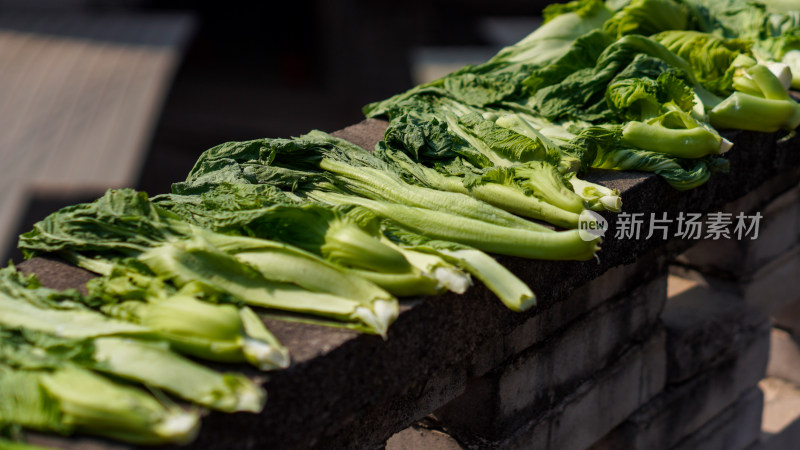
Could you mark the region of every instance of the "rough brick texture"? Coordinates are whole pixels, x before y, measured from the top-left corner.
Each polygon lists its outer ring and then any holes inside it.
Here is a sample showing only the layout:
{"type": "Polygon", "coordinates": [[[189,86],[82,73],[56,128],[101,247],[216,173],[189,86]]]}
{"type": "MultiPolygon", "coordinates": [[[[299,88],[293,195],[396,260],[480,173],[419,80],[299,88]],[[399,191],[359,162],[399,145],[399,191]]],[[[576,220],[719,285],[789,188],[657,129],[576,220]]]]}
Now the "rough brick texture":
{"type": "Polygon", "coordinates": [[[742,297],[747,305],[761,314],[767,316],[772,316],[800,298],[800,269],[800,245],[796,245],[781,254],[747,275],[740,275],[734,278],[725,278],[725,274],[718,272],[712,273],[689,269],[685,267],[672,267],[671,271],[675,274],[720,291],[729,292],[742,297]]]}
{"type": "MultiPolygon", "coordinates": [[[[665,258],[653,253],[643,256],[638,263],[621,265],[610,269],[591,281],[580,287],[567,298],[542,309],[508,333],[486,342],[478,348],[472,358],[470,373],[472,377],[481,376],[490,370],[505,363],[527,349],[550,338],[585,313],[614,298],[633,291],[645,280],[657,276],[665,271],[665,258]]],[[[645,314],[650,317],[663,309],[663,295],[659,291],[653,301],[639,304],[640,308],[633,314],[645,314]]]]}
{"type": "Polygon", "coordinates": [[[760,437],[763,402],[763,396],[760,389],[754,387],[745,392],[737,400],[695,432],[682,440],[671,450],[698,450],[703,449],[740,450],[749,448],[758,443],[760,437]]]}
{"type": "Polygon", "coordinates": [[[641,449],[670,448],[678,444],[683,439],[696,432],[734,402],[738,397],[754,387],[765,374],[769,344],[769,325],[765,321],[747,340],[748,344],[734,358],[724,362],[682,383],[667,386],[664,391],[633,414],[623,423],[594,445],[591,450],[632,448],[641,449]]]}
{"type": "Polygon", "coordinates": [[[665,382],[664,333],[658,328],[649,340],[633,346],[618,359],[586,381],[561,402],[550,409],[541,417],[536,417],[520,428],[509,438],[500,443],[499,447],[507,449],[579,450],[587,448],[662,390],[665,382]]]}
{"type": "Polygon", "coordinates": [[[800,243],[800,185],[783,193],[764,206],[763,202],[764,198],[769,198],[768,188],[773,187],[768,185],[752,192],[739,200],[727,204],[721,210],[731,213],[735,216],[740,213],[752,214],[759,213],[763,216],[760,222],[758,239],[724,239],[703,241],[679,257],[679,261],[705,272],[736,278],[749,275],[783,254],[800,243]]]}
{"type": "Polygon", "coordinates": [[[666,276],[661,276],[612,301],[607,301],[551,336],[544,342],[525,350],[502,366],[484,376],[470,381],[464,394],[437,411],[437,415],[448,427],[463,429],[490,439],[496,439],[506,435],[526,422],[526,418],[539,415],[558,403],[586,379],[591,378],[596,371],[605,366],[633,341],[648,335],[657,322],[666,298],[666,276]]]}
{"type": "Polygon", "coordinates": [[[766,316],[749,307],[742,297],[736,294],[734,288],[727,283],[717,282],[711,287],[706,284],[694,282],[682,277],[671,275],[669,279],[670,286],[683,285],[682,291],[668,298],[662,317],[667,334],[668,383],[677,383],[688,379],[722,361],[736,356],[753,338],[755,329],[761,327],[766,320],[766,316]]]}

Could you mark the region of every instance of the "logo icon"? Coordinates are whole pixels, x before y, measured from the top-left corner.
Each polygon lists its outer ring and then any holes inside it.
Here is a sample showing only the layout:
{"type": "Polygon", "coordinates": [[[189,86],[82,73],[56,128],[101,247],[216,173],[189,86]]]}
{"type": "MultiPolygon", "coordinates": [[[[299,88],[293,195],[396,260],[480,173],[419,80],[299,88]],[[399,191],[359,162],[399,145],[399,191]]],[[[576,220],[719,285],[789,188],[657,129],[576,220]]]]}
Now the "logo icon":
{"type": "Polygon", "coordinates": [[[602,216],[595,212],[590,210],[585,210],[579,215],[578,228],[580,237],[585,241],[591,241],[603,237],[608,228],[608,223],[602,216]]]}

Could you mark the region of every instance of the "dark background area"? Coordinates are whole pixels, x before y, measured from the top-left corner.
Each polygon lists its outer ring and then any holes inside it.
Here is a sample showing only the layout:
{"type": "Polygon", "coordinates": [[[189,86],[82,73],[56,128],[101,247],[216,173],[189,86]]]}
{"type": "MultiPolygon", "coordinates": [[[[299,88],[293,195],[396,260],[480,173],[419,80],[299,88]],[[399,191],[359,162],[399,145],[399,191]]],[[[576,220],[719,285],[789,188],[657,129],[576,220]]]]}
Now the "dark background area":
{"type": "Polygon", "coordinates": [[[412,87],[409,54],[414,47],[485,45],[475,24],[484,16],[538,15],[545,1],[435,1],[379,2],[356,0],[299,0],[288,2],[269,2],[259,5],[242,1],[215,2],[207,1],[172,0],[143,2],[135,7],[147,11],[192,11],[199,25],[169,95],[138,187],[152,193],[167,191],[171,183],[183,177],[202,150],[226,141],[268,137],[291,137],[316,128],[330,132],[362,120],[361,107],[367,103],[388,97],[412,87]]]}
{"type": "MultiPolygon", "coordinates": [[[[271,137],[292,137],[314,129],[331,132],[363,120],[361,106],[412,88],[411,55],[414,48],[429,47],[491,46],[479,26],[481,19],[539,15],[547,0],[501,0],[490,2],[468,0],[385,2],[358,0],[296,0],[281,2],[157,0],[0,0],[0,11],[21,11],[56,15],[59,11],[101,14],[108,12],[155,13],[189,13],[195,20],[195,28],[162,109],[137,185],[132,186],[153,195],[169,191],[171,183],[183,180],[197,158],[204,150],[226,141],[271,137]]],[[[46,195],[33,195],[29,207],[20,221],[19,233],[30,230],[33,224],[61,207],[97,198],[96,192],[62,197],[50,192],[46,195]]],[[[10,257],[21,262],[21,254],[16,251],[10,257]]]]}

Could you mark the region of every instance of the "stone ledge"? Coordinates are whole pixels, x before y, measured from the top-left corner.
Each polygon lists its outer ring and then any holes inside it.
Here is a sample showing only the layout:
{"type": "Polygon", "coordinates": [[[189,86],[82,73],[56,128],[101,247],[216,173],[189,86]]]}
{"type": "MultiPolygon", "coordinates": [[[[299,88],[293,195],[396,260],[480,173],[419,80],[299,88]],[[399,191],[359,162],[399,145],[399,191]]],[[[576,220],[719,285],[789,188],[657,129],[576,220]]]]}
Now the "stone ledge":
{"type": "MultiPolygon", "coordinates": [[[[275,333],[295,355],[291,368],[270,375],[265,385],[269,393],[268,406],[261,415],[227,415],[212,413],[206,418],[199,440],[185,448],[237,448],[241,449],[328,446],[370,447],[382,445],[390,435],[408,426],[423,410],[457,395],[465,378],[454,374],[452,386],[427,383],[434,374],[467,372],[476,350],[490,341],[513,332],[526,322],[615,267],[637,262],[641,256],[655,253],[672,257],[692,245],[692,241],[628,240],[613,239],[616,223],[614,214],[606,214],[610,227],[599,262],[531,261],[509,257],[496,258],[528,283],[538,295],[539,305],[520,315],[506,310],[483,286],[476,286],[465,296],[446,295],[407,302],[403,312],[389,332],[389,340],[310,325],[269,322],[275,333]],[[434,402],[424,396],[432,390],[442,393],[434,402]]],[[[800,180],[800,152],[795,151],[800,137],[777,143],[779,135],[738,132],[726,134],[737,143],[730,154],[731,173],[714,175],[706,185],[690,191],[678,192],[654,175],[631,172],[594,171],[586,178],[621,190],[626,212],[665,213],[674,218],[679,211],[702,212],[712,211],[757,189],[764,203],[800,180]]],[[[386,123],[367,121],[340,132],[359,134],[359,144],[369,148],[381,137],[386,123]]],[[[55,263],[34,261],[19,265],[42,273],[44,285],[78,288],[86,279],[75,273],[74,283],[63,286],[50,285],[41,271],[55,263]]],[[[604,378],[607,383],[597,394],[582,393],[599,401],[600,392],[614,392],[610,379],[604,378]]],[[[53,279],[64,280],[70,277],[60,265],[53,279]]],[[[566,429],[554,422],[547,427],[566,429]]],[[[543,436],[532,429],[529,436],[543,436]]]]}

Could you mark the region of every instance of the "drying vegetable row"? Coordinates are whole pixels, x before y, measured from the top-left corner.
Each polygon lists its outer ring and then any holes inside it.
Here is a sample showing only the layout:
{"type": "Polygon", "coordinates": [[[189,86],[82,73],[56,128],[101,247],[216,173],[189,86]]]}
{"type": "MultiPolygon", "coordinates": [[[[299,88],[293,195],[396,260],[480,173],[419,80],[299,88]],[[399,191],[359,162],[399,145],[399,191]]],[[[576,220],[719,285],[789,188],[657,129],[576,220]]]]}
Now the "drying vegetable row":
{"type": "Polygon", "coordinates": [[[545,25],[485,63],[464,69],[363,109],[366,115],[390,120],[384,137],[371,152],[317,130],[294,139],[263,139],[222,144],[203,153],[185,181],[173,185],[172,193],[151,197],[130,189],[111,190],[95,202],[67,207],[49,216],[20,237],[19,246],[27,257],[53,253],[101,276],[87,284],[88,294],[48,290],[10,266],[0,272],[0,445],[20,445],[23,429],[96,434],[135,443],[187,442],[197,433],[201,409],[259,412],[267,395],[257,383],[236,373],[219,374],[194,360],[250,364],[263,371],[284,368],[291,364],[287,351],[264,326],[263,317],[345,327],[386,337],[398,313],[398,297],[435,295],[448,290],[461,295],[477,277],[512,311],[525,311],[537,303],[532,290],[487,253],[551,260],[589,260],[597,256],[601,240],[576,229],[596,211],[621,211],[620,193],[583,179],[590,168],[653,171],[681,191],[703,185],[714,172],[728,170],[723,154],[734,146],[716,130],[793,131],[800,122],[800,109],[787,90],[800,84],[800,13],[777,1],[701,0],[581,0],[545,9],[545,25]]]}
{"type": "MultiPolygon", "coordinates": [[[[485,64],[468,67],[389,99],[364,107],[367,117],[385,117],[391,121],[382,146],[393,154],[402,153],[413,161],[443,174],[461,177],[465,188],[477,197],[486,197],[474,187],[498,182],[495,172],[501,168],[535,196],[567,209],[567,204],[553,198],[548,190],[526,185],[525,167],[530,160],[550,160],[574,186],[584,184],[574,176],[592,168],[656,172],[676,189],[690,189],[705,183],[713,172],[727,170],[727,161],[720,157],[734,145],[719,135],[717,129],[737,129],[764,132],[795,129],[800,122],[800,108],[787,92],[789,86],[800,87],[800,10],[774,0],[751,2],[736,0],[643,0],[619,1],[581,0],[545,8],[545,23],[521,41],[502,50],[485,64]],[[561,164],[541,154],[561,152],[561,164]],[[487,156],[486,146],[502,154],[497,157],[487,156]]],[[[550,222],[564,227],[567,216],[550,222]]],[[[509,177],[499,177],[507,185],[509,177]]],[[[540,218],[522,211],[516,213],[540,218]]],[[[514,205],[500,206],[512,210],[514,205]]]]}

